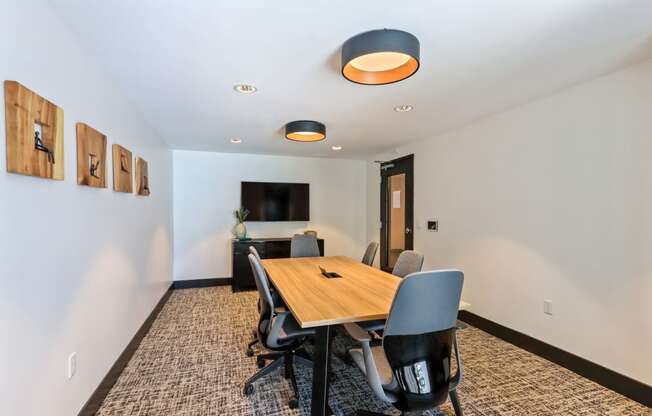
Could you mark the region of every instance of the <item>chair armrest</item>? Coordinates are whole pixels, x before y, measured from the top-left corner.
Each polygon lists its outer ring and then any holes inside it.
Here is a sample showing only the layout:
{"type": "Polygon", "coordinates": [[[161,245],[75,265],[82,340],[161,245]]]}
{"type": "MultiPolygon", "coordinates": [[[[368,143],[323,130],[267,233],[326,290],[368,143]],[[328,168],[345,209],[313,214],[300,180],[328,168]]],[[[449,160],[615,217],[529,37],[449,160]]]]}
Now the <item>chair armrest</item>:
{"type": "Polygon", "coordinates": [[[367,340],[362,343],[363,354],[365,369],[365,374],[369,385],[377,397],[387,403],[392,403],[393,401],[386,395],[382,383],[370,344],[367,340]]]}
{"type": "Polygon", "coordinates": [[[382,384],[370,345],[372,338],[366,330],[354,323],[343,324],[345,329],[351,337],[360,343],[362,347],[363,358],[365,370],[364,370],[368,383],[378,398],[388,403],[392,403],[385,393],[382,384]]]}
{"type": "Polygon", "coordinates": [[[348,323],[343,325],[345,329],[352,338],[361,343],[369,343],[372,339],[367,331],[366,331],[358,325],[354,323],[348,323]]]}

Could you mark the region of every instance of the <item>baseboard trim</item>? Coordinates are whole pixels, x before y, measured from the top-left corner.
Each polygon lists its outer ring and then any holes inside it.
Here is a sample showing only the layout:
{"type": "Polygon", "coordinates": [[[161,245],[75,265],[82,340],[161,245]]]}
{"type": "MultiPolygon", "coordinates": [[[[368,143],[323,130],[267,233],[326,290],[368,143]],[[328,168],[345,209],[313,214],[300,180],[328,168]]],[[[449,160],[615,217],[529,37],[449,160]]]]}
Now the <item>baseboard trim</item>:
{"type": "Polygon", "coordinates": [[[225,278],[209,278],[201,279],[183,280],[173,281],[173,289],[180,289],[199,288],[219,286],[227,286],[231,285],[232,278],[227,277],[225,278]]]}
{"type": "Polygon", "coordinates": [[[99,409],[102,403],[128,363],[137,349],[170,296],[175,284],[171,284],[144,322],[103,379],[79,413],[78,416],[93,416],[99,409]]]}
{"type": "Polygon", "coordinates": [[[633,379],[544,342],[522,333],[499,324],[468,311],[460,311],[458,318],[463,321],[505,341],[568,369],[584,377],[648,407],[652,407],[652,387],[648,385],[633,379]]]}

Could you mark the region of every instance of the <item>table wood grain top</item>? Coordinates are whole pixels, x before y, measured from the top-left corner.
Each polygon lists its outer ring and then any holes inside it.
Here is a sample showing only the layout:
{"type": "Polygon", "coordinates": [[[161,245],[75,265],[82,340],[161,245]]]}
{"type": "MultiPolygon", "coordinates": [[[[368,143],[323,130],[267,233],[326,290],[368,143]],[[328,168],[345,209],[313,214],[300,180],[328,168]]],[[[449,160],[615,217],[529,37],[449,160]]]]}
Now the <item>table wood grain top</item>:
{"type": "Polygon", "coordinates": [[[393,275],[366,265],[357,260],[342,256],[266,259],[261,261],[270,279],[302,328],[314,327],[387,318],[393,298],[401,279],[393,275]],[[322,275],[319,266],[330,272],[337,272],[342,278],[327,278],[322,275]]]}

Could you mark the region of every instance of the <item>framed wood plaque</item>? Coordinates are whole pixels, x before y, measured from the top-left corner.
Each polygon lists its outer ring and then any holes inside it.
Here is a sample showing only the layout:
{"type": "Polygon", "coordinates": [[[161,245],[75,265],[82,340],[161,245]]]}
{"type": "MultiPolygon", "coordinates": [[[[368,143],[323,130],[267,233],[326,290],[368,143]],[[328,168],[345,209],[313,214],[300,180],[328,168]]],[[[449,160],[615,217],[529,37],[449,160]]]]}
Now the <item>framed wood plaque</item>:
{"type": "Polygon", "coordinates": [[[107,170],[106,165],[107,139],[105,135],[96,130],[84,123],[76,123],[77,145],[77,183],[80,185],[102,188],[106,188],[106,182],[107,170]]]}
{"type": "Polygon", "coordinates": [[[15,81],[5,81],[5,111],[7,167],[8,172],[40,177],[59,180],[64,180],[64,145],[63,122],[63,109],[42,97],[15,81]]]}
{"type": "Polygon", "coordinates": [[[150,196],[150,189],[148,169],[148,164],[143,158],[137,157],[135,162],[136,166],[136,194],[143,196],[150,196]]]}
{"type": "Polygon", "coordinates": [[[113,180],[114,190],[118,192],[133,193],[132,157],[132,153],[128,150],[117,144],[112,144],[113,166],[113,180]]]}

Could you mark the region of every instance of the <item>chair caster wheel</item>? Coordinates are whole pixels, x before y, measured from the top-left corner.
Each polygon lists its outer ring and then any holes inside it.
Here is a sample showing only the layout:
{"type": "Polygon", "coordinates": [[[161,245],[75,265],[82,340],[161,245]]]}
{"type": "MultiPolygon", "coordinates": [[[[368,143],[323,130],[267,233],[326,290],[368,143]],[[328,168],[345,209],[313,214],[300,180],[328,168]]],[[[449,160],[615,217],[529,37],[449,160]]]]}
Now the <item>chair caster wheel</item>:
{"type": "Polygon", "coordinates": [[[248,396],[252,394],[254,390],[254,386],[251,384],[246,384],[243,389],[243,395],[248,396]]]}
{"type": "Polygon", "coordinates": [[[257,359],[256,363],[258,368],[261,369],[264,367],[265,367],[265,360],[263,359],[257,359]]]}
{"type": "Polygon", "coordinates": [[[288,402],[288,406],[292,409],[297,409],[299,406],[298,400],[296,399],[292,399],[288,402]]]}
{"type": "Polygon", "coordinates": [[[246,352],[246,356],[248,357],[252,357],[254,355],[254,351],[251,349],[247,349],[246,352]]]}

